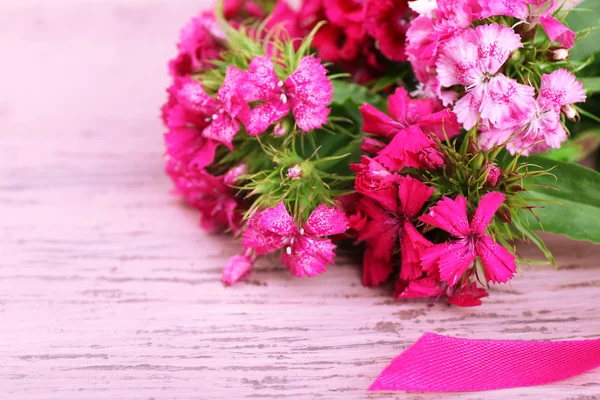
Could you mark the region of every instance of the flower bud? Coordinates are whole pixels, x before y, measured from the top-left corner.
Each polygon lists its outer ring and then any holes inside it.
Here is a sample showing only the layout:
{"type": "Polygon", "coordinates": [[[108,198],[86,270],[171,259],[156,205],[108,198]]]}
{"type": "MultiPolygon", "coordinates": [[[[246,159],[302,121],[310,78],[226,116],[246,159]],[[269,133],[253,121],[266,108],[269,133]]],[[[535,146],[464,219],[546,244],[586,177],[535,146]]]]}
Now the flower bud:
{"type": "Polygon", "coordinates": [[[379,140],[372,138],[367,137],[365,138],[364,138],[360,148],[363,152],[373,154],[378,154],[382,149],[386,147],[385,143],[379,140]]]}
{"type": "Polygon", "coordinates": [[[561,110],[569,120],[573,121],[577,121],[579,118],[579,116],[576,110],[571,104],[567,104],[561,108],[561,110]]]}
{"type": "Polygon", "coordinates": [[[419,160],[429,169],[434,170],[442,168],[445,166],[445,160],[443,155],[438,149],[431,147],[426,147],[419,152],[419,160]]]}
{"type": "Polygon", "coordinates": [[[550,50],[550,60],[553,61],[563,61],[569,58],[569,53],[567,49],[563,48],[556,48],[550,50]]]}
{"type": "Polygon", "coordinates": [[[493,187],[497,185],[498,182],[501,175],[501,172],[497,166],[493,164],[488,164],[485,169],[487,173],[486,184],[493,187]]]}
{"type": "Polygon", "coordinates": [[[287,172],[287,176],[292,179],[298,179],[302,177],[303,171],[300,165],[296,164],[288,169],[287,172]]]}
{"type": "Polygon", "coordinates": [[[224,178],[224,183],[229,186],[234,186],[237,182],[239,177],[246,174],[247,172],[247,168],[245,163],[241,163],[234,167],[233,167],[226,172],[224,178]]]}
{"type": "Polygon", "coordinates": [[[285,127],[280,123],[279,123],[275,125],[273,131],[273,135],[277,137],[280,137],[286,134],[287,131],[285,127]]]}
{"type": "Polygon", "coordinates": [[[498,210],[496,214],[500,220],[507,223],[512,224],[512,216],[510,210],[510,209],[506,204],[502,204],[498,210]]]}

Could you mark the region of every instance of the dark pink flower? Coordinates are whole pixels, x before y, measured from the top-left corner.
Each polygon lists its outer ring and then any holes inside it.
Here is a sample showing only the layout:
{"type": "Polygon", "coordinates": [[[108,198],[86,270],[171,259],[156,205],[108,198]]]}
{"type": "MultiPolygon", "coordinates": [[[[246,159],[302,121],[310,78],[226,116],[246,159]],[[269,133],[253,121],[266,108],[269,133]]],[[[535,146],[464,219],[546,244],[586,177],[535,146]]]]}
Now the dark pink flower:
{"type": "Polygon", "coordinates": [[[511,16],[525,21],[529,14],[528,4],[532,1],[526,0],[487,0],[479,2],[482,10],[480,16],[482,19],[494,16],[502,15],[505,16],[511,16]]]}
{"type": "Polygon", "coordinates": [[[175,185],[176,193],[181,196],[192,206],[199,210],[200,214],[200,224],[203,229],[209,232],[220,231],[226,229],[236,232],[239,230],[242,217],[240,212],[241,204],[234,197],[234,192],[230,186],[226,184],[224,180],[225,176],[214,176],[202,169],[188,169],[174,170],[168,163],[167,170],[175,185]]]}
{"type": "Polygon", "coordinates": [[[511,278],[516,270],[515,257],[502,246],[498,244],[485,232],[493,218],[496,211],[504,200],[504,194],[497,192],[490,192],[482,197],[479,205],[470,223],[467,214],[467,200],[461,196],[457,196],[455,200],[445,197],[430,209],[429,213],[421,216],[419,220],[443,230],[451,234],[453,239],[446,243],[437,244],[428,248],[421,258],[425,272],[439,270],[440,277],[451,287],[457,284],[463,274],[470,267],[477,257],[481,260],[487,281],[496,282],[505,282],[511,278]]]}
{"type": "Polygon", "coordinates": [[[405,167],[424,168],[428,167],[423,162],[420,156],[421,152],[427,148],[436,148],[436,143],[431,139],[416,125],[413,125],[398,132],[391,141],[375,158],[375,160],[391,170],[401,171],[405,167]]]}
{"type": "Polygon", "coordinates": [[[247,251],[242,254],[236,255],[229,258],[223,270],[221,279],[226,285],[230,286],[249,275],[254,264],[255,258],[251,251],[247,251]]]}
{"type": "Polygon", "coordinates": [[[402,181],[397,191],[395,186],[381,192],[380,202],[368,197],[362,197],[358,207],[368,218],[368,222],[360,233],[359,240],[368,242],[363,262],[363,284],[367,286],[377,285],[387,280],[392,271],[392,256],[398,243],[401,250],[401,263],[400,278],[405,280],[414,279],[422,275],[420,258],[424,250],[432,244],[418,232],[411,221],[415,218],[425,203],[434,192],[434,188],[430,188],[414,178],[407,176],[402,181]]]}
{"type": "Polygon", "coordinates": [[[420,127],[424,133],[436,135],[441,140],[455,136],[461,131],[455,114],[448,109],[438,110],[435,100],[429,99],[411,99],[405,89],[400,87],[396,89],[395,93],[388,98],[388,108],[389,116],[368,104],[363,105],[360,109],[363,120],[363,131],[368,133],[387,138],[392,138],[399,131],[414,125],[420,127]]]}
{"type": "Polygon", "coordinates": [[[473,282],[462,287],[459,291],[455,291],[453,294],[449,295],[448,300],[449,304],[451,304],[463,307],[467,307],[478,306],[482,304],[481,298],[489,296],[486,290],[481,288],[478,288],[476,282],[473,282]]]}
{"type": "Polygon", "coordinates": [[[405,35],[409,25],[411,13],[406,0],[366,0],[365,5],[365,20],[364,25],[368,33],[376,40],[379,49],[384,56],[393,61],[406,61],[405,46],[405,35]]]}
{"type": "Polygon", "coordinates": [[[174,77],[185,76],[202,69],[211,66],[211,62],[220,58],[220,53],[224,48],[222,44],[225,40],[225,36],[218,26],[215,16],[213,12],[205,12],[193,19],[181,30],[180,39],[178,46],[179,52],[178,56],[169,63],[171,73],[174,77]]]}
{"type": "Polygon", "coordinates": [[[359,193],[383,202],[389,197],[388,190],[395,191],[395,185],[399,183],[402,177],[396,174],[392,173],[383,166],[374,160],[366,156],[362,156],[360,164],[350,164],[351,168],[357,175],[355,181],[355,190],[359,193]]]}
{"type": "Polygon", "coordinates": [[[344,31],[347,36],[354,39],[360,39],[364,38],[366,33],[364,25],[365,11],[365,6],[362,0],[326,0],[324,4],[325,13],[329,21],[333,24],[344,28],[344,31]]]}
{"type": "Polygon", "coordinates": [[[428,277],[430,276],[419,279],[412,280],[407,283],[399,279],[396,283],[394,293],[394,297],[397,299],[420,298],[440,297],[444,292],[444,286],[434,277],[428,277]]]}
{"type": "Polygon", "coordinates": [[[244,232],[242,242],[245,249],[252,249],[259,255],[270,253],[280,249],[285,248],[281,255],[281,262],[289,268],[293,274],[300,277],[317,275],[325,271],[327,265],[333,263],[335,246],[328,237],[345,232],[348,228],[348,222],[344,213],[333,207],[328,208],[324,204],[319,206],[311,214],[303,228],[297,228],[291,216],[286,209],[282,201],[277,206],[255,214],[251,217],[244,232]]]}
{"type": "Polygon", "coordinates": [[[327,76],[327,71],[317,58],[306,56],[301,59],[298,69],[283,81],[276,75],[273,62],[267,57],[256,57],[251,61],[245,84],[239,90],[246,102],[262,102],[251,109],[240,113],[239,117],[242,121],[250,135],[259,135],[276,122],[286,116],[291,112],[294,116],[297,126],[302,130],[306,132],[320,127],[327,122],[327,117],[330,112],[329,107],[333,93],[332,85],[327,76]]]}

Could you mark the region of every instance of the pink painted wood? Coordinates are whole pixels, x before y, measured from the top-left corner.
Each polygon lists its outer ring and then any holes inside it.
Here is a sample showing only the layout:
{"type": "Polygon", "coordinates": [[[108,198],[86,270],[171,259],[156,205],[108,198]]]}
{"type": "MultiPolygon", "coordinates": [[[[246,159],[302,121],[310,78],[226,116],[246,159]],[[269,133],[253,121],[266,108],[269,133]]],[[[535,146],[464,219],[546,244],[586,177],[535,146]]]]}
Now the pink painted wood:
{"type": "MultiPolygon", "coordinates": [[[[3,0],[0,18],[0,48],[3,59],[0,80],[0,377],[0,399],[223,399],[268,398],[384,399],[456,399],[456,394],[368,394],[365,389],[393,357],[427,331],[472,338],[542,340],[597,338],[600,333],[600,248],[554,237],[550,239],[561,269],[523,267],[523,274],[510,285],[496,286],[482,308],[464,309],[391,301],[389,288],[371,290],[361,287],[358,268],[342,261],[320,277],[304,281],[267,262],[258,267],[249,281],[226,289],[219,282],[220,269],[227,257],[239,250],[228,238],[207,236],[198,229],[196,214],[168,195],[170,183],[162,172],[162,131],[157,114],[168,82],[164,61],[173,54],[178,27],[202,5],[202,1],[114,0],[64,1],[3,0]]],[[[559,383],[538,387],[459,395],[461,399],[600,399],[600,370],[559,383]]]]}

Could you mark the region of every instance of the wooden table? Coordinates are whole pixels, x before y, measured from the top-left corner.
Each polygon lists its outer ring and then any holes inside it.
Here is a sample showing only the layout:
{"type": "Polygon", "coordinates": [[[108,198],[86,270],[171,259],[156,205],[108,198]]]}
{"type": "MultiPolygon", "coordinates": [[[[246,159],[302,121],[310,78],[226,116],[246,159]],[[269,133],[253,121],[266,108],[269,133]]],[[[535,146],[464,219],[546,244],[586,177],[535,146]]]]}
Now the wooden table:
{"type": "MultiPolygon", "coordinates": [[[[372,290],[361,287],[358,267],[341,261],[320,277],[301,281],[273,264],[261,263],[248,281],[225,289],[218,280],[225,260],[240,249],[231,239],[206,235],[197,227],[197,215],[168,194],[171,184],[162,171],[162,131],[157,112],[167,84],[165,61],[172,55],[178,28],[203,2],[187,0],[179,2],[130,0],[43,1],[4,0],[0,17],[0,49],[3,59],[0,80],[0,387],[0,399],[349,399],[457,399],[457,394],[366,393],[365,389],[393,357],[427,331],[472,338],[546,340],[597,338],[600,334],[600,247],[553,237],[550,241],[562,268],[529,267],[509,285],[496,286],[482,307],[469,309],[392,301],[389,287],[372,290]]],[[[600,369],[566,381],[546,386],[459,395],[461,399],[600,399],[600,369]]]]}

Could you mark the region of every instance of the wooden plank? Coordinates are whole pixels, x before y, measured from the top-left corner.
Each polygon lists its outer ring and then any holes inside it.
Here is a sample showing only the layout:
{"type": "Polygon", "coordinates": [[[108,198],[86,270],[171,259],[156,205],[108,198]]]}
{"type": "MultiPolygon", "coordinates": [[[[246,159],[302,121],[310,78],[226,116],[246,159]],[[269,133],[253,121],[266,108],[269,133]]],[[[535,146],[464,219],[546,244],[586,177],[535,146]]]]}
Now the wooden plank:
{"type": "MultiPolygon", "coordinates": [[[[437,399],[456,398],[456,394],[370,394],[364,390],[393,357],[427,331],[472,338],[543,340],[596,338],[600,331],[600,247],[550,237],[562,269],[524,267],[524,275],[510,285],[496,286],[482,308],[468,309],[391,300],[389,287],[368,289],[361,287],[358,267],[341,261],[322,276],[308,280],[297,279],[273,263],[261,262],[248,281],[227,289],[218,282],[223,262],[239,248],[227,238],[204,235],[197,226],[197,215],[167,194],[171,184],[162,172],[162,133],[157,110],[164,98],[163,89],[168,83],[164,61],[174,53],[173,43],[181,24],[203,3],[196,1],[64,1],[58,2],[5,0],[0,18],[0,44],[4,59],[0,85],[0,276],[0,397],[8,399],[199,399],[278,398],[375,399],[384,398],[437,399]]],[[[537,387],[461,395],[460,399],[593,399],[600,398],[600,370],[559,383],[537,387]]]]}

